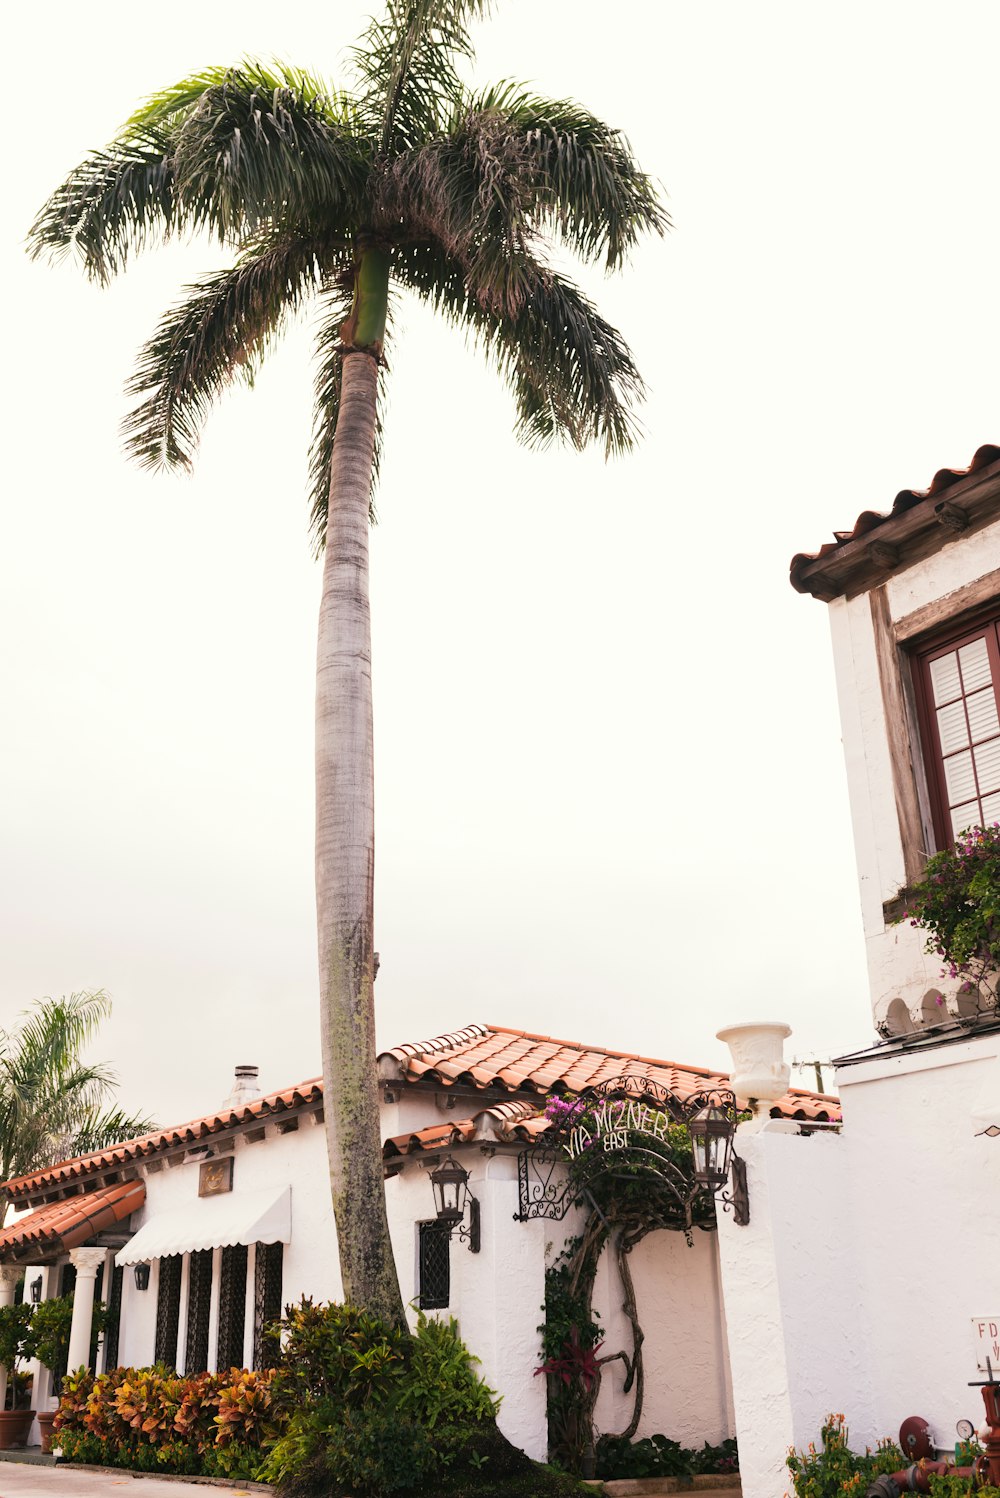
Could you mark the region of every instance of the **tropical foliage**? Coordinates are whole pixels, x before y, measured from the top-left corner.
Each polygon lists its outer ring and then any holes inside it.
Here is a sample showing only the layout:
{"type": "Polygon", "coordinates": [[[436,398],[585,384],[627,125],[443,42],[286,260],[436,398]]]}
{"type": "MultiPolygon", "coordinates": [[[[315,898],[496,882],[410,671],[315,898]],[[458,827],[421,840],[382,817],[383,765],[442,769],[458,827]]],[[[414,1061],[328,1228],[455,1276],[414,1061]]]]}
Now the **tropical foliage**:
{"type": "Polygon", "coordinates": [[[273,1373],[239,1370],[182,1377],[166,1369],[118,1368],[96,1378],[84,1369],[66,1376],[54,1429],[65,1460],[147,1471],[252,1479],[261,1462],[263,1443],[276,1437],[281,1424],[270,1399],[273,1373]]]}
{"type": "Polygon", "coordinates": [[[988,1010],[998,1005],[1000,974],[1000,822],[987,827],[977,827],[964,832],[952,846],[930,857],[922,877],[901,892],[905,904],[902,918],[927,932],[925,951],[943,960],[948,977],[961,980],[963,994],[976,995],[979,1009],[988,1010]]]}
{"type": "Polygon", "coordinates": [[[787,1458],[787,1466],[791,1475],[795,1498],[861,1498],[872,1481],[880,1475],[898,1471],[906,1465],[901,1449],[889,1440],[881,1441],[874,1453],[869,1448],[862,1454],[852,1452],[848,1444],[849,1438],[844,1415],[838,1413],[829,1415],[821,1430],[819,1449],[811,1442],[805,1452],[790,1451],[787,1458]]]}
{"type": "MultiPolygon", "coordinates": [[[[110,1012],[110,1000],[103,991],[74,993],[67,998],[41,1000],[22,1016],[21,1024],[11,1031],[0,1029],[0,1179],[6,1180],[31,1173],[59,1159],[81,1154],[148,1131],[154,1125],[150,1119],[127,1115],[111,1103],[117,1078],[108,1066],[83,1060],[82,1054],[110,1012]]],[[[4,1220],[8,1203],[0,1199],[0,1226],[4,1220]]]]}
{"type": "Polygon", "coordinates": [[[227,385],[251,381],[287,322],[311,300],[319,307],[312,461],[312,533],[326,550],[317,667],[317,901],[323,1059],[332,1194],[345,1296],[402,1326],[403,1314],[384,1210],[375,1074],[373,904],[374,816],[367,519],[381,442],[380,368],[396,295],[410,292],[467,335],[495,366],[514,394],[518,436],[532,445],[560,438],[579,448],[594,442],[609,456],[632,447],[642,382],[625,341],[545,251],[547,242],[612,271],[620,269],[642,233],[663,231],[668,219],[622,135],[575,102],[545,98],[514,82],[473,90],[459,76],[473,54],[469,26],[489,9],[488,0],[390,0],[356,47],[347,87],[333,86],[306,70],[251,61],[186,77],[144,103],[107,147],[86,159],[53,194],[30,231],[35,255],[76,254],[90,278],[105,284],[148,245],[188,234],[208,234],[234,251],[233,265],[198,282],[165,316],[139,356],[125,431],[127,450],[145,468],[190,466],[208,408],[227,385]]]}

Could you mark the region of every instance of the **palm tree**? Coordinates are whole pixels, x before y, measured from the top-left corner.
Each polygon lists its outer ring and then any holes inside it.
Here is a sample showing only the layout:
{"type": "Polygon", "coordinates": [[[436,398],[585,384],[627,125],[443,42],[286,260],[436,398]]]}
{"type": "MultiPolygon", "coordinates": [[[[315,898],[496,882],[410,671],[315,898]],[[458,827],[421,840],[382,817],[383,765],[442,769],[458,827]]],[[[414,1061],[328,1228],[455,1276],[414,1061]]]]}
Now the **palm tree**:
{"type": "MultiPolygon", "coordinates": [[[[24,1014],[21,1025],[12,1031],[0,1030],[0,1179],[6,1181],[44,1168],[58,1160],[90,1152],[152,1130],[152,1120],[127,1114],[110,1102],[117,1078],[107,1066],[83,1062],[80,1055],[110,1011],[110,1000],[103,991],[75,993],[62,999],[45,998],[24,1014]]],[[[0,1227],[5,1219],[7,1203],[0,1199],[0,1227]]]]}
{"type": "Polygon", "coordinates": [[[76,251],[90,277],[105,283],[148,243],[203,230],[237,252],[233,267],[191,286],[144,346],[128,390],[139,399],[124,424],[128,451],[145,468],[190,466],[206,410],[224,386],[251,379],[288,317],[311,296],[319,301],[315,422],[311,454],[312,524],[318,550],[325,549],[317,666],[317,901],[322,1043],[331,1182],[345,1297],[398,1322],[402,1311],[385,1217],[375,1075],[373,908],[374,824],[367,531],[380,442],[380,375],[393,295],[410,291],[475,340],[513,390],[519,437],[535,446],[560,437],[579,448],[596,441],[609,456],[631,448],[642,383],[626,343],[578,288],[543,258],[546,236],[610,271],[620,268],[641,233],[668,225],[649,178],[639,170],[622,135],[573,102],[545,99],[511,82],[474,93],[460,81],[456,67],[473,56],[468,25],[489,8],[489,0],[389,0],[383,20],[373,20],[354,52],[352,91],[335,90],[305,71],[251,61],[188,78],[146,102],[110,144],[74,171],[42,209],[30,236],[34,255],[76,251]]]}

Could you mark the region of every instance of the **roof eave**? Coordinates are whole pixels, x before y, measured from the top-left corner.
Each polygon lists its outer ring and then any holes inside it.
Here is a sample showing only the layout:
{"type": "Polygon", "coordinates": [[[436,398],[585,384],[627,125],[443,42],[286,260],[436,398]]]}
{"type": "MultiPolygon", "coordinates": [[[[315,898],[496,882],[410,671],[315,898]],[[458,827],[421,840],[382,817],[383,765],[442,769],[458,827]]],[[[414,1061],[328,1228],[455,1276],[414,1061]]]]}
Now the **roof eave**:
{"type": "Polygon", "coordinates": [[[960,536],[973,534],[1000,516],[1000,458],[958,477],[944,489],[937,487],[908,506],[885,515],[865,511],[859,518],[850,537],[815,556],[797,555],[791,562],[790,581],[795,590],[829,603],[840,596],[851,598],[882,584],[893,575],[956,541],[960,536]]]}

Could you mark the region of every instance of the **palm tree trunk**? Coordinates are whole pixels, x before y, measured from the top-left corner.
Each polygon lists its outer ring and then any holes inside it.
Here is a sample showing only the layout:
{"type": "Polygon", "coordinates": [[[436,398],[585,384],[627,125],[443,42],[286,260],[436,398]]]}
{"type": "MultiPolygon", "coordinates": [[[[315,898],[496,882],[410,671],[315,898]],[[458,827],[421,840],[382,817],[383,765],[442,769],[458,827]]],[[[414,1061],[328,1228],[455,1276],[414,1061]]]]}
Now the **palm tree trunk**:
{"type": "Polygon", "coordinates": [[[368,588],[368,531],[378,372],[377,353],[347,348],[344,357],[340,406],[332,458],[329,514],[318,641],[316,751],[317,793],[316,877],[325,1116],[332,1194],[345,1299],[401,1327],[406,1324],[387,1227],[375,1063],[373,915],[374,815],[370,618],[368,588]]]}

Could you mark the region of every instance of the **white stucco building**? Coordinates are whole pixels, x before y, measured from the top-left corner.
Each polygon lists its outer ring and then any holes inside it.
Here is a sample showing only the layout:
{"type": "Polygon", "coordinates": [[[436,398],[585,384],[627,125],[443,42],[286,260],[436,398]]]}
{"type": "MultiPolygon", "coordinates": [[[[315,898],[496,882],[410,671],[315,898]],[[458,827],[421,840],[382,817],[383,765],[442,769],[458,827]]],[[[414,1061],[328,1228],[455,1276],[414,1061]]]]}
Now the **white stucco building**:
{"type": "MultiPolygon", "coordinates": [[[[227,1103],[202,1118],[5,1184],[14,1207],[32,1209],[0,1232],[0,1295],[9,1298],[20,1275],[41,1299],[62,1293],[69,1264],[75,1268],[74,1338],[69,1366],[87,1361],[94,1290],[112,1309],[97,1368],[164,1361],[184,1371],[266,1363],[262,1327],[298,1298],[339,1299],[341,1287],[328,1182],[322,1087],[318,1080],[258,1097],[255,1068],[243,1067],[227,1103]]],[[[537,1378],[546,1268],[578,1226],[578,1209],[557,1220],[529,1216],[518,1168],[549,1127],[542,1111],[550,1093],[574,1094],[620,1075],[646,1079],[680,1101],[726,1081],[710,1071],[487,1025],[472,1025],[459,1032],[399,1047],[379,1057],[389,1222],[404,1302],[455,1317],[489,1384],[504,1396],[499,1423],[508,1437],[538,1459],[547,1454],[545,1379],[537,1378]],[[430,1172],[449,1154],[463,1165],[478,1204],[480,1240],[476,1253],[457,1231],[449,1238],[436,1220],[430,1172]]],[[[645,1337],[645,1398],[639,1435],[662,1432],[685,1445],[719,1442],[734,1433],[733,1401],[720,1290],[717,1233],[695,1230],[690,1248],[682,1232],[657,1230],[638,1243],[630,1261],[645,1337]]],[[[632,1348],[615,1266],[606,1254],[599,1266],[594,1298],[608,1351],[632,1348]]],[[[620,1362],[606,1367],[596,1414],[599,1429],[613,1433],[626,1425],[632,1405],[620,1362]]],[[[793,1089],[773,1104],[774,1115],[808,1125],[835,1113],[837,1100],[793,1089]]],[[[36,1369],[35,1408],[47,1407],[51,1385],[48,1370],[36,1369]]]]}
{"type": "Polygon", "coordinates": [[[815,1440],[828,1412],[844,1412],[856,1447],[896,1434],[904,1417],[922,1415],[943,1447],[953,1446],[957,1420],[983,1421],[982,1400],[970,1382],[983,1378],[990,1328],[1000,1326],[1000,1015],[942,975],[940,961],[925,954],[922,932],[894,922],[902,908],[898,891],[921,872],[927,853],[948,846],[961,829],[1000,820],[1000,446],[985,446],[967,470],[939,472],[927,492],[902,491],[888,513],[867,511],[818,552],[793,559],[791,583],[829,605],[876,1041],[834,1063],[843,1112],[843,1131],[805,1139],[775,1120],[740,1130],[754,1213],[743,1233],[720,1220],[720,1242],[744,1498],[774,1498],[786,1490],[785,1451],[815,1440]]]}

